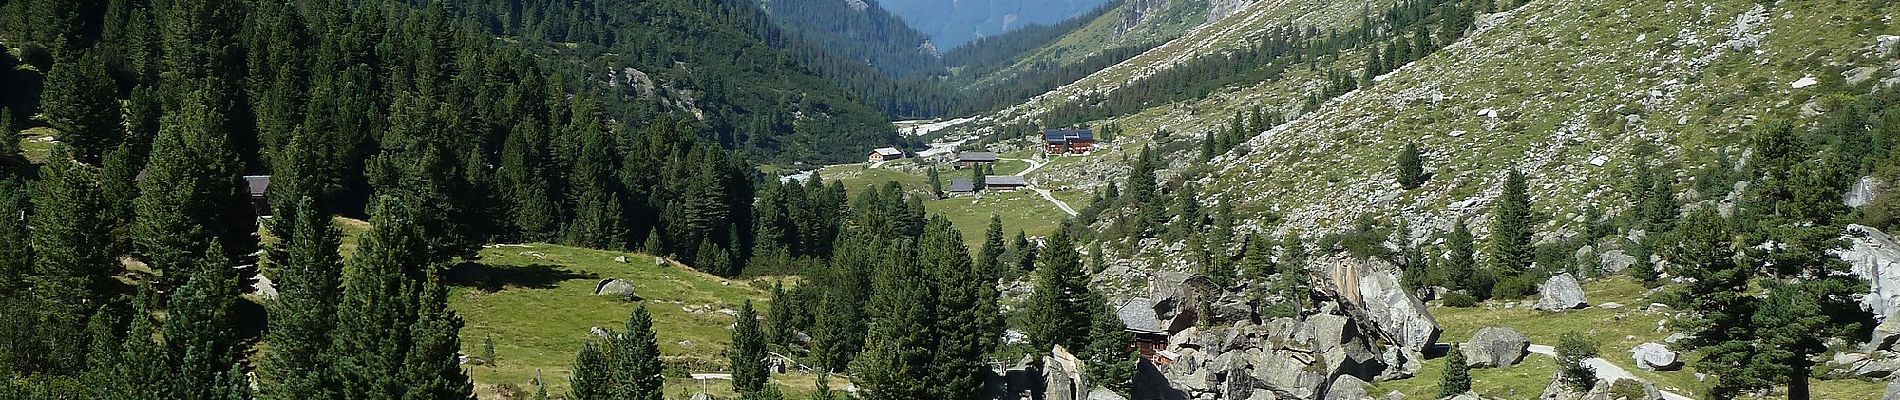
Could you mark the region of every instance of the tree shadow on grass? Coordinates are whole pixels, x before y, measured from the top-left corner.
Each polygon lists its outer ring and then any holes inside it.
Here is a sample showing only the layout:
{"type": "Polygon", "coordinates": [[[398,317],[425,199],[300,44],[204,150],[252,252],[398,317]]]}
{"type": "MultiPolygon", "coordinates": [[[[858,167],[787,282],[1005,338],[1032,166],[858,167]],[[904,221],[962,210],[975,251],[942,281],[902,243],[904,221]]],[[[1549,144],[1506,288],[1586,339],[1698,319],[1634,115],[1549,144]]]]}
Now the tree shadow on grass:
{"type": "Polygon", "coordinates": [[[563,266],[544,264],[518,265],[499,265],[479,263],[462,263],[451,268],[446,277],[450,285],[476,288],[489,292],[496,292],[508,289],[523,288],[537,288],[544,289],[557,287],[563,281],[582,279],[598,279],[598,275],[591,273],[578,273],[563,266]]]}

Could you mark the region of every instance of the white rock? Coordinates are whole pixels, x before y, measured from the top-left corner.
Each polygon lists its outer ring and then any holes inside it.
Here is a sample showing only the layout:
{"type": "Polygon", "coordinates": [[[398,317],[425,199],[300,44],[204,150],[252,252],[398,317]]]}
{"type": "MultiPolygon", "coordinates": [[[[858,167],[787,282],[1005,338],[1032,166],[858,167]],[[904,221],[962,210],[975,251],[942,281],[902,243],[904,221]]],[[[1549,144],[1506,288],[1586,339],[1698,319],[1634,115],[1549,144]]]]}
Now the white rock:
{"type": "Polygon", "coordinates": [[[1677,369],[1681,366],[1677,352],[1670,350],[1667,346],[1656,343],[1642,343],[1631,350],[1632,357],[1638,367],[1647,371],[1667,371],[1677,369]]]}
{"type": "Polygon", "coordinates": [[[1598,155],[1588,160],[1588,163],[1594,166],[1600,167],[1604,165],[1609,161],[1609,157],[1605,155],[1598,155]]]}
{"type": "Polygon", "coordinates": [[[1819,83],[1813,76],[1804,76],[1804,77],[1790,84],[1793,89],[1800,89],[1813,86],[1819,83]]]}
{"type": "Polygon", "coordinates": [[[1467,131],[1461,130],[1455,130],[1448,133],[1449,137],[1460,137],[1467,133],[1467,131]]]}

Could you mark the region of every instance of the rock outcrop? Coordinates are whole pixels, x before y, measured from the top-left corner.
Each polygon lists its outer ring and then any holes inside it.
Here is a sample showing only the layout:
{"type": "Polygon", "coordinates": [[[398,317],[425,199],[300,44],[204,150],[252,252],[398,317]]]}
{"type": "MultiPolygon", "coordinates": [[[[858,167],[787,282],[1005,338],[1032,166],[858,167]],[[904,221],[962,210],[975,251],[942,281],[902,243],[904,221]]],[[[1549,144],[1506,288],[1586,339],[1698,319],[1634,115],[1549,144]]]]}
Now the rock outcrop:
{"type": "Polygon", "coordinates": [[[1633,360],[1638,368],[1648,371],[1672,371],[1678,369],[1682,366],[1677,352],[1671,350],[1665,345],[1651,342],[1639,345],[1631,350],[1633,360]]]}
{"type": "Polygon", "coordinates": [[[1589,304],[1578,281],[1568,273],[1564,273],[1551,277],[1539,287],[1540,297],[1535,306],[1537,310],[1552,311],[1560,311],[1583,308],[1589,304]]]}
{"type": "Polygon", "coordinates": [[[1871,204],[1881,188],[1882,184],[1878,178],[1871,176],[1867,176],[1859,179],[1850,189],[1845,195],[1843,203],[1848,206],[1854,208],[1860,208],[1871,204]]]}
{"type": "Polygon", "coordinates": [[[1867,351],[1892,348],[1896,339],[1900,339],[1900,324],[1895,316],[1900,313],[1900,247],[1891,236],[1877,229],[1860,225],[1849,225],[1845,234],[1851,243],[1850,247],[1837,253],[1840,258],[1851,264],[1853,273],[1871,284],[1867,293],[1862,299],[1863,308],[1876,314],[1876,319],[1882,322],[1876,327],[1871,343],[1862,350],[1867,351]]]}
{"type": "Polygon", "coordinates": [[[1385,339],[1410,352],[1421,352],[1435,344],[1442,330],[1430,314],[1422,301],[1401,286],[1394,272],[1397,268],[1376,260],[1364,263],[1348,259],[1337,263],[1332,272],[1334,285],[1342,304],[1353,310],[1365,314],[1367,320],[1385,339]]]}
{"type": "Polygon", "coordinates": [[[1480,330],[1469,341],[1460,347],[1466,358],[1468,366],[1475,368],[1492,368],[1510,366],[1519,363],[1528,352],[1528,348],[1531,343],[1528,337],[1510,328],[1498,327],[1488,327],[1480,330]]]}

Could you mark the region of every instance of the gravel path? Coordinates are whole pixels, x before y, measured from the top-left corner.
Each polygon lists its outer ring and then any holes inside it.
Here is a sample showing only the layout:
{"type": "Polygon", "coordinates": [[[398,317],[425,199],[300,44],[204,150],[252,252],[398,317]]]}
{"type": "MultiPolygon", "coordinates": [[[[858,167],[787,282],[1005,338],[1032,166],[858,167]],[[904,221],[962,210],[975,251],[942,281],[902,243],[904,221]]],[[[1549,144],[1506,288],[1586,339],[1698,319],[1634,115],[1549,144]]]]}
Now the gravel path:
{"type": "MultiPolygon", "coordinates": [[[[1636,377],[1628,371],[1599,357],[1584,360],[1585,364],[1594,370],[1599,381],[1613,382],[1620,379],[1629,379],[1641,382],[1642,380],[1636,377]]],[[[1556,357],[1556,352],[1552,346],[1531,344],[1528,349],[1530,352],[1547,356],[1556,357]]],[[[1695,400],[1689,397],[1664,390],[1660,392],[1666,400],[1695,400]]]]}

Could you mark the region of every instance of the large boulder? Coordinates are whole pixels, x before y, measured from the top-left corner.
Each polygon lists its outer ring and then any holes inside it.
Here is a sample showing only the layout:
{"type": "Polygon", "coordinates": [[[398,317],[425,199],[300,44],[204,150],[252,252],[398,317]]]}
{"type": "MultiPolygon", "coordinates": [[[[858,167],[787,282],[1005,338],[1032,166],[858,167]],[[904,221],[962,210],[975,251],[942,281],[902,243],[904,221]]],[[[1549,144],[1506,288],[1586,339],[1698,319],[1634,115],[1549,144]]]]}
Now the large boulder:
{"type": "Polygon", "coordinates": [[[1638,367],[1647,371],[1671,371],[1679,369],[1682,365],[1677,352],[1671,350],[1665,345],[1651,342],[1639,345],[1631,350],[1633,360],[1638,367]]]}
{"type": "Polygon", "coordinates": [[[1876,314],[1876,319],[1882,322],[1876,328],[1868,350],[1891,348],[1900,336],[1900,326],[1893,322],[1895,315],[1900,313],[1900,247],[1891,236],[1877,229],[1860,225],[1848,225],[1846,235],[1851,244],[1848,249],[1836,252],[1840,258],[1851,264],[1853,273],[1871,284],[1867,293],[1862,299],[1863,308],[1876,314]]]}
{"type": "Polygon", "coordinates": [[[1313,354],[1290,350],[1277,350],[1270,352],[1260,352],[1250,355],[1252,364],[1251,375],[1258,385],[1273,390],[1276,394],[1291,398],[1310,399],[1322,394],[1323,386],[1328,383],[1326,374],[1309,367],[1319,362],[1313,354]]]}
{"type": "Polygon", "coordinates": [[[632,299],[637,298],[634,285],[627,281],[615,278],[602,279],[598,284],[594,294],[600,296],[609,296],[627,299],[632,299]]]}
{"type": "Polygon", "coordinates": [[[1583,308],[1589,304],[1578,281],[1571,274],[1565,273],[1551,277],[1539,287],[1540,297],[1535,306],[1537,310],[1554,311],[1559,311],[1583,308]]]}
{"type": "Polygon", "coordinates": [[[1045,357],[1043,363],[1043,384],[1044,394],[1043,399],[1050,400],[1084,400],[1087,393],[1088,387],[1083,375],[1083,363],[1061,346],[1055,346],[1049,356],[1045,357]]]}
{"type": "Polygon", "coordinates": [[[1900,400],[1900,380],[1896,380],[1887,386],[1882,400],[1900,400]]]}
{"type": "Polygon", "coordinates": [[[1348,259],[1336,264],[1331,277],[1337,294],[1344,304],[1364,315],[1382,338],[1395,345],[1413,352],[1421,352],[1435,344],[1442,330],[1421,300],[1402,287],[1394,274],[1396,267],[1363,263],[1348,259]]]}
{"type": "Polygon", "coordinates": [[[1340,375],[1334,379],[1328,387],[1323,399],[1328,400],[1370,400],[1375,399],[1368,392],[1367,387],[1367,383],[1355,377],[1348,375],[1340,375]]]}
{"type": "Polygon", "coordinates": [[[1599,267],[1603,272],[1610,274],[1618,273],[1634,265],[1637,261],[1634,257],[1627,254],[1622,250],[1609,250],[1598,255],[1599,267]]]}
{"type": "Polygon", "coordinates": [[[1526,354],[1531,341],[1528,337],[1510,328],[1502,327],[1486,327],[1477,332],[1461,349],[1466,358],[1468,366],[1476,368],[1491,368],[1511,366],[1521,361],[1526,354]]]}
{"type": "Polygon", "coordinates": [[[1086,399],[1089,400],[1127,400],[1126,398],[1107,388],[1103,387],[1097,387],[1088,392],[1086,399]]]}
{"type": "Polygon", "coordinates": [[[1832,376],[1840,378],[1884,379],[1893,376],[1896,371],[1900,371],[1900,355],[1887,351],[1877,351],[1869,354],[1846,352],[1838,353],[1826,363],[1831,367],[1832,376]]]}

